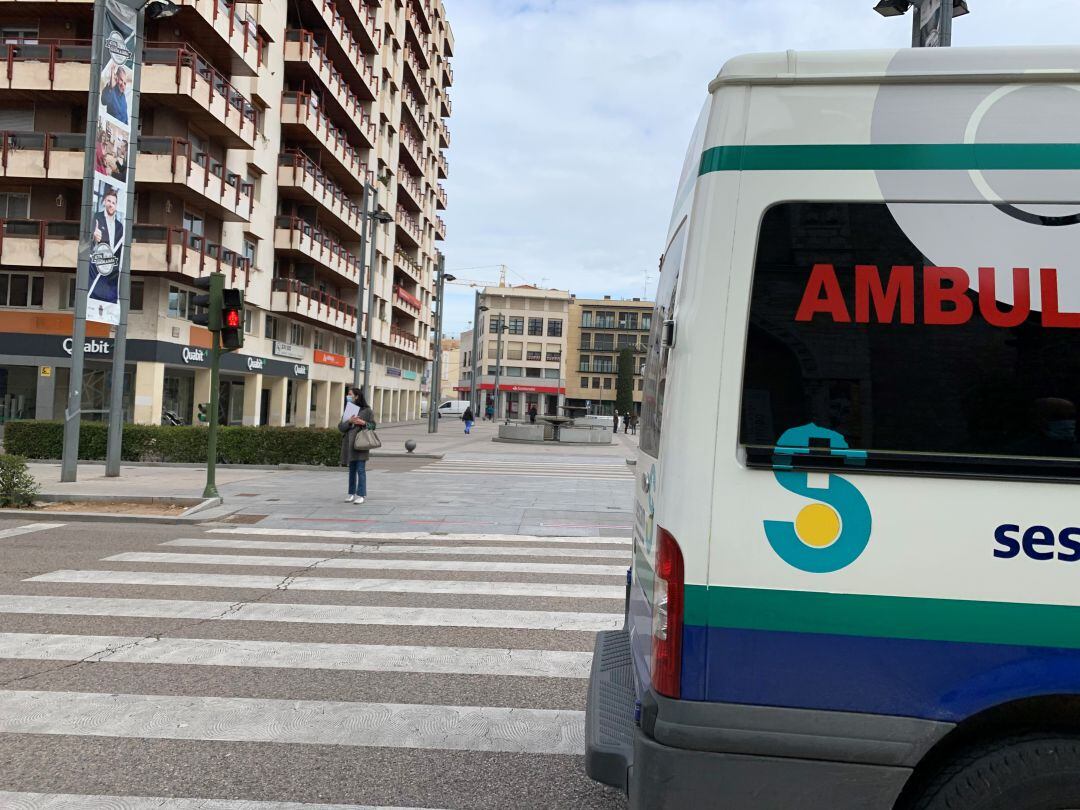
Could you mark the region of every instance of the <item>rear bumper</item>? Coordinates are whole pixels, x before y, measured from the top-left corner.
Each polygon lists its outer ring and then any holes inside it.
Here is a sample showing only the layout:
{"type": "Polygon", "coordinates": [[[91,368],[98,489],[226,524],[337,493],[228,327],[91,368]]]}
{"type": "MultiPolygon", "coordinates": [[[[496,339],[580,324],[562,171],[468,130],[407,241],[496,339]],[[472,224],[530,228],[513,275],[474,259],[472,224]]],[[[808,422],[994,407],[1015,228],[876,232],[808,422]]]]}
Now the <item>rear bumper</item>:
{"type": "Polygon", "coordinates": [[[945,723],[887,716],[672,700],[646,693],[638,721],[628,633],[613,630],[597,637],[586,715],[586,771],[594,779],[627,791],[632,809],[684,808],[688,806],[721,806],[733,810],[792,807],[808,810],[874,809],[893,807],[914,766],[952,726],[945,723]]]}

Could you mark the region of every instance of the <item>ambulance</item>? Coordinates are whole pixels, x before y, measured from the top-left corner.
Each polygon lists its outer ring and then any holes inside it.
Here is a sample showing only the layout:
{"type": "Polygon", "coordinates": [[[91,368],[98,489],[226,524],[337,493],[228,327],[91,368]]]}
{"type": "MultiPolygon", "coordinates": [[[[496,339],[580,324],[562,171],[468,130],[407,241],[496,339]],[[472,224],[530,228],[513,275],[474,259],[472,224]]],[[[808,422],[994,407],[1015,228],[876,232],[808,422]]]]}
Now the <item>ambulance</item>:
{"type": "Polygon", "coordinates": [[[627,791],[631,808],[754,810],[1064,810],[1080,807],[1080,362],[1080,47],[778,53],[735,58],[714,79],[686,158],[665,247],[647,358],[625,627],[597,638],[586,713],[586,770],[595,779],[627,791]]]}

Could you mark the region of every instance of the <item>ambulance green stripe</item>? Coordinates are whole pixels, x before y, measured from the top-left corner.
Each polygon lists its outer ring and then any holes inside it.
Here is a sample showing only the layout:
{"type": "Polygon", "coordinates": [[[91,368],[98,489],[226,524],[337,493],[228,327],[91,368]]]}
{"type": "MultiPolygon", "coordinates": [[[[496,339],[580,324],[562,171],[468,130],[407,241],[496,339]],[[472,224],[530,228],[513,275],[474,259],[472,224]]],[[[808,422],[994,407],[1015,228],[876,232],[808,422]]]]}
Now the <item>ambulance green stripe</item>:
{"type": "Polygon", "coordinates": [[[1080,607],[1015,603],[809,592],[687,585],[684,620],[689,624],[742,629],[963,642],[1005,644],[1080,649],[1080,607]]]}
{"type": "Polygon", "coordinates": [[[1080,170],[1080,143],[1026,144],[852,144],[752,146],[720,146],[705,150],[701,159],[699,175],[722,171],[750,171],[779,170],[796,171],[821,170],[1080,170]]]}

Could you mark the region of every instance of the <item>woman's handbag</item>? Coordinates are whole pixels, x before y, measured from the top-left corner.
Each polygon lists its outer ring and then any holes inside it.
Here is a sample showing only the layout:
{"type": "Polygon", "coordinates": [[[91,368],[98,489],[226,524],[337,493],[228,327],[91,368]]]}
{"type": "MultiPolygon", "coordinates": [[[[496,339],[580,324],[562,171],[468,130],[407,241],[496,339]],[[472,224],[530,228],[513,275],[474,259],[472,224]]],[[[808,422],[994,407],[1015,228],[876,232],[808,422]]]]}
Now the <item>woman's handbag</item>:
{"type": "Polygon", "coordinates": [[[357,431],[353,440],[353,449],[356,451],[365,451],[382,447],[382,443],[375,431],[374,427],[368,428],[364,427],[357,431]]]}

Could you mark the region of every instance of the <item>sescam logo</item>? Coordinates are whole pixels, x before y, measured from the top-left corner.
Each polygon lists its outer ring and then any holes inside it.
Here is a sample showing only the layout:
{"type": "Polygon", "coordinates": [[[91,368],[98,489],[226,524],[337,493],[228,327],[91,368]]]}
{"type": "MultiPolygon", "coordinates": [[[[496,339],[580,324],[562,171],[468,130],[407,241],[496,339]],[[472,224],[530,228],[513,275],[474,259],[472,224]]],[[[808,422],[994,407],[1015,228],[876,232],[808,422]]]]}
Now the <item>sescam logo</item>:
{"type": "Polygon", "coordinates": [[[843,457],[847,464],[863,464],[867,453],[848,449],[848,445],[842,434],[811,424],[786,430],[777,443],[774,458],[774,474],[778,483],[788,491],[818,501],[803,508],[792,522],[768,520],[764,522],[765,533],[774,551],[789,565],[810,573],[830,573],[843,569],[855,561],[865,549],[870,539],[872,520],[868,504],[857,488],[845,479],[835,474],[827,473],[828,484],[822,488],[810,487],[808,473],[792,471],[793,455],[822,455],[843,457]]]}

